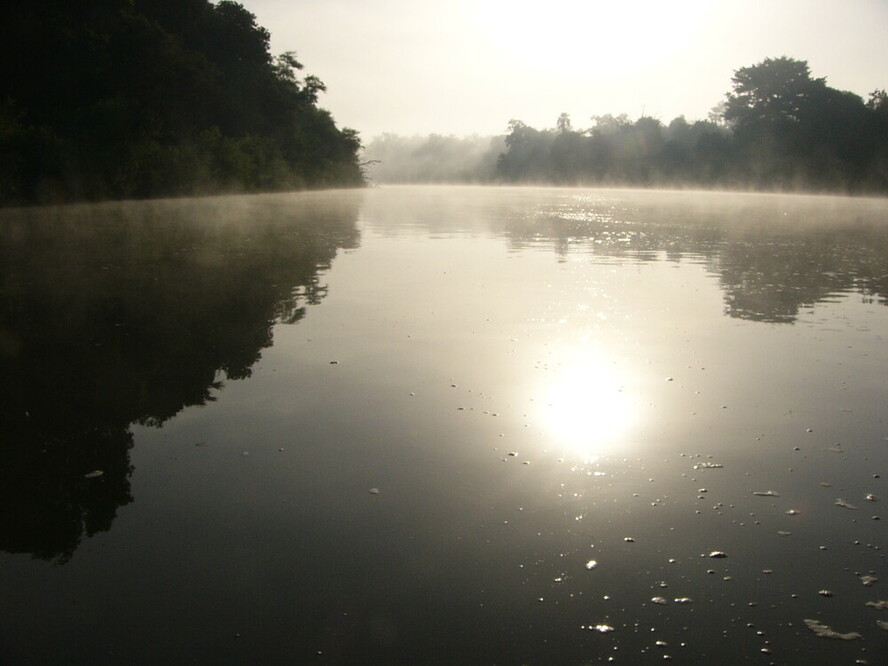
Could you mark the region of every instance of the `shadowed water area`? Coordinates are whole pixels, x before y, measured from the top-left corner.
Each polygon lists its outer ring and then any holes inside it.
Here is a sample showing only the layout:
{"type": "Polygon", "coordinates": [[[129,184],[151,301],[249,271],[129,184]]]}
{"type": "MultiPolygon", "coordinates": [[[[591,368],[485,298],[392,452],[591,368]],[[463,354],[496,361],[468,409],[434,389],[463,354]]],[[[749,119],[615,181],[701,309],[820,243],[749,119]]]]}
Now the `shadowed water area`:
{"type": "Polygon", "coordinates": [[[879,199],[542,188],[392,187],[366,190],[0,210],[0,662],[13,664],[300,663],[582,664],[623,663],[884,664],[888,658],[888,575],[885,536],[888,466],[885,380],[888,369],[888,201],[879,199]]]}

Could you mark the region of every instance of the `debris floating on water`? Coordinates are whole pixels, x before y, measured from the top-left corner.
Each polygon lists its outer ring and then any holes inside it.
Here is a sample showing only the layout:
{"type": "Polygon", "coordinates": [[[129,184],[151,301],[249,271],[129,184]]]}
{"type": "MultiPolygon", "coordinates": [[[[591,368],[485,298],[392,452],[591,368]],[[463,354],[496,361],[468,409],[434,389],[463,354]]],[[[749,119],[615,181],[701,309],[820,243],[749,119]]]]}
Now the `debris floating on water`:
{"type": "Polygon", "coordinates": [[[888,621],[878,620],[876,622],[877,626],[885,630],[888,630],[888,621]]]}
{"type": "Polygon", "coordinates": [[[877,576],[871,575],[864,575],[860,577],[861,583],[865,586],[871,586],[879,580],[877,576]]]}
{"type": "Polygon", "coordinates": [[[202,442],[198,442],[194,445],[197,447],[204,447],[208,446],[208,442],[204,441],[200,441],[202,442]]]}
{"type": "Polygon", "coordinates": [[[614,631],[614,627],[606,624],[599,624],[597,625],[581,626],[581,629],[587,629],[591,631],[597,631],[601,633],[606,633],[614,631]]]}
{"type": "Polygon", "coordinates": [[[656,596],[651,598],[651,602],[657,604],[662,605],[666,605],[668,602],[666,598],[660,596],[656,596]]]}
{"type": "Polygon", "coordinates": [[[872,493],[868,493],[864,496],[867,501],[871,501],[874,502],[878,501],[878,497],[874,494],[872,493]]]}
{"type": "Polygon", "coordinates": [[[624,542],[632,543],[636,541],[635,540],[633,537],[624,537],[624,542]]]}
{"type": "Polygon", "coordinates": [[[872,601],[866,602],[866,606],[874,608],[878,610],[888,610],[888,601],[884,600],[878,601],[872,601]]]}
{"type": "Polygon", "coordinates": [[[370,488],[368,492],[371,494],[376,495],[380,494],[380,489],[375,487],[374,488],[370,488]]]}
{"type": "Polygon", "coordinates": [[[709,557],[712,558],[726,558],[727,554],[721,551],[713,551],[709,553],[709,557]]]}
{"type": "Polygon", "coordinates": [[[696,470],[699,469],[719,469],[723,468],[723,464],[719,463],[701,462],[696,464],[692,468],[696,470]]]}
{"type": "Polygon", "coordinates": [[[773,490],[769,490],[765,491],[753,491],[753,495],[757,496],[770,497],[780,497],[779,493],[773,490]]]}
{"type": "Polygon", "coordinates": [[[692,599],[688,597],[680,597],[674,599],[674,603],[679,604],[689,604],[694,603],[692,599]]]}
{"type": "Polygon", "coordinates": [[[824,597],[831,597],[833,596],[833,592],[827,589],[821,589],[823,590],[819,590],[818,594],[824,597]]]}
{"type": "Polygon", "coordinates": [[[801,511],[794,509],[790,509],[785,512],[786,514],[791,516],[800,515],[801,511]]]}
{"type": "Polygon", "coordinates": [[[810,619],[805,619],[804,622],[817,636],[825,638],[847,640],[854,640],[862,638],[862,635],[856,632],[843,633],[837,632],[827,625],[823,624],[816,620],[810,619]]]}
{"type": "Polygon", "coordinates": [[[595,560],[589,560],[585,565],[586,570],[591,570],[597,567],[598,565],[597,561],[595,560]]]}
{"type": "Polygon", "coordinates": [[[853,510],[857,510],[857,507],[849,502],[839,497],[834,504],[841,507],[853,510]]]}
{"type": "Polygon", "coordinates": [[[101,470],[95,470],[85,474],[84,477],[86,479],[90,479],[97,478],[102,476],[104,472],[101,470]]]}

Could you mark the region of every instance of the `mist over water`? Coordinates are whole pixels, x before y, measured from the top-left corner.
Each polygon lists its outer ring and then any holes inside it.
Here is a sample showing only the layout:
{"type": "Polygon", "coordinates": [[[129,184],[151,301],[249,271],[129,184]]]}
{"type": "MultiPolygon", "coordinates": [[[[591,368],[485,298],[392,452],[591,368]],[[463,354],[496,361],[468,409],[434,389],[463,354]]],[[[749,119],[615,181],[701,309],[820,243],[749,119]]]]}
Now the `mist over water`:
{"type": "Polygon", "coordinates": [[[661,191],[467,187],[414,187],[5,210],[0,213],[0,367],[3,371],[0,562],[0,661],[12,663],[156,663],[175,653],[180,661],[231,663],[661,663],[666,655],[678,663],[883,663],[888,655],[883,619],[885,463],[884,378],[888,365],[888,205],[883,199],[661,191]]]}
{"type": "Polygon", "coordinates": [[[38,1],[15,4],[0,28],[0,355],[0,664],[405,664],[888,663],[883,505],[886,495],[885,375],[888,370],[888,200],[865,197],[888,192],[888,94],[873,76],[877,3],[777,3],[751,11],[742,3],[527,4],[483,3],[246,3],[271,19],[276,38],[244,4],[225,0],[115,0],[81,3],[38,1]],[[361,134],[377,126],[497,129],[496,136],[361,134]],[[743,66],[747,56],[806,46],[813,63],[781,55],[743,66]],[[852,194],[858,198],[742,193],[747,190],[852,194]],[[666,109],[702,110],[706,120],[659,116],[666,109]],[[385,187],[391,183],[461,183],[446,187],[385,187]],[[281,194],[162,199],[224,192],[281,194]]]}
{"type": "Polygon", "coordinates": [[[682,114],[667,122],[643,113],[633,121],[626,113],[593,115],[591,126],[575,127],[570,114],[561,112],[553,127],[536,128],[515,117],[508,121],[505,135],[489,141],[486,152],[479,150],[478,139],[430,136],[423,140],[386,135],[376,138],[364,149],[369,161],[387,182],[476,182],[572,186],[719,189],[779,192],[823,192],[847,194],[884,194],[888,189],[885,167],[888,161],[888,93],[881,89],[871,91],[866,101],[856,94],[828,86],[825,77],[814,78],[807,61],[781,56],[734,70],[731,90],[713,107],[705,120],[688,121],[682,114]]]}
{"type": "Polygon", "coordinates": [[[361,153],[365,163],[365,172],[372,184],[400,183],[426,184],[433,183],[488,183],[493,181],[498,157],[506,148],[503,137],[487,137],[477,136],[463,137],[435,135],[407,137],[394,134],[385,134],[371,140],[361,153]]]}

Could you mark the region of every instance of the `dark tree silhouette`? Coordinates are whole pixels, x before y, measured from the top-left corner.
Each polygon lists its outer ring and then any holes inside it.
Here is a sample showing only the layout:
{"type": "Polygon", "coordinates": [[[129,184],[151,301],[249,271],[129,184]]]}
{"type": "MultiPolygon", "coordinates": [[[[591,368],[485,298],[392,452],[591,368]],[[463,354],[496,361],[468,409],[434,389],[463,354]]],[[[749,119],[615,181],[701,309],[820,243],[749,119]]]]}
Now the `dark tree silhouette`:
{"type": "Polygon", "coordinates": [[[881,90],[874,91],[866,103],[856,94],[827,87],[825,78],[812,78],[807,62],[782,56],[736,70],[732,89],[722,104],[714,107],[709,119],[690,124],[681,116],[665,126],[656,118],[642,117],[632,123],[625,114],[593,117],[594,125],[585,131],[574,131],[567,113],[559,117],[553,130],[538,130],[516,120],[510,121],[505,140],[506,149],[497,162],[496,177],[505,182],[548,182],[562,184],[731,187],[789,190],[826,190],[846,192],[888,192],[888,96],[881,90]]]}
{"type": "Polygon", "coordinates": [[[57,200],[138,197],[225,190],[260,190],[362,184],[356,153],[361,145],[354,130],[338,129],[329,113],[316,106],[324,85],[316,76],[297,77],[301,65],[291,52],[273,58],[269,51],[269,34],[241,4],[227,0],[213,4],[205,0],[104,0],[77,4],[64,0],[36,0],[11,6],[0,23],[0,38],[7,47],[0,71],[0,203],[57,200]]]}
{"type": "Polygon", "coordinates": [[[732,76],[733,91],[728,93],[724,117],[739,130],[756,129],[763,127],[779,127],[787,123],[798,123],[805,115],[813,97],[826,88],[825,79],[812,79],[807,62],[782,57],[773,59],[769,58],[758,64],[741,68],[732,76]]]}

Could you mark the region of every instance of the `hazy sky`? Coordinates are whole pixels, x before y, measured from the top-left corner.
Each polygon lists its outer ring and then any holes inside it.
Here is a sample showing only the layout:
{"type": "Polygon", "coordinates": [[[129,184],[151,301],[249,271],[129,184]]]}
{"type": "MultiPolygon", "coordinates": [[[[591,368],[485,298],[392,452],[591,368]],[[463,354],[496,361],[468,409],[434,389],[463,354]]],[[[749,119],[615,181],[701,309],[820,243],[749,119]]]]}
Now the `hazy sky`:
{"type": "Polygon", "coordinates": [[[703,119],[730,88],[733,70],[781,55],[809,61],[813,76],[826,77],[828,85],[864,96],[876,88],[888,88],[888,0],[545,0],[241,0],[271,34],[273,53],[294,50],[308,73],[317,75],[329,87],[320,104],[331,111],[339,126],[357,128],[365,142],[386,131],[402,134],[501,134],[512,117],[539,128],[553,127],[560,112],[570,113],[575,128],[586,128],[592,115],[626,113],[633,119],[645,113],[666,122],[681,114],[689,120],[703,119]]]}

